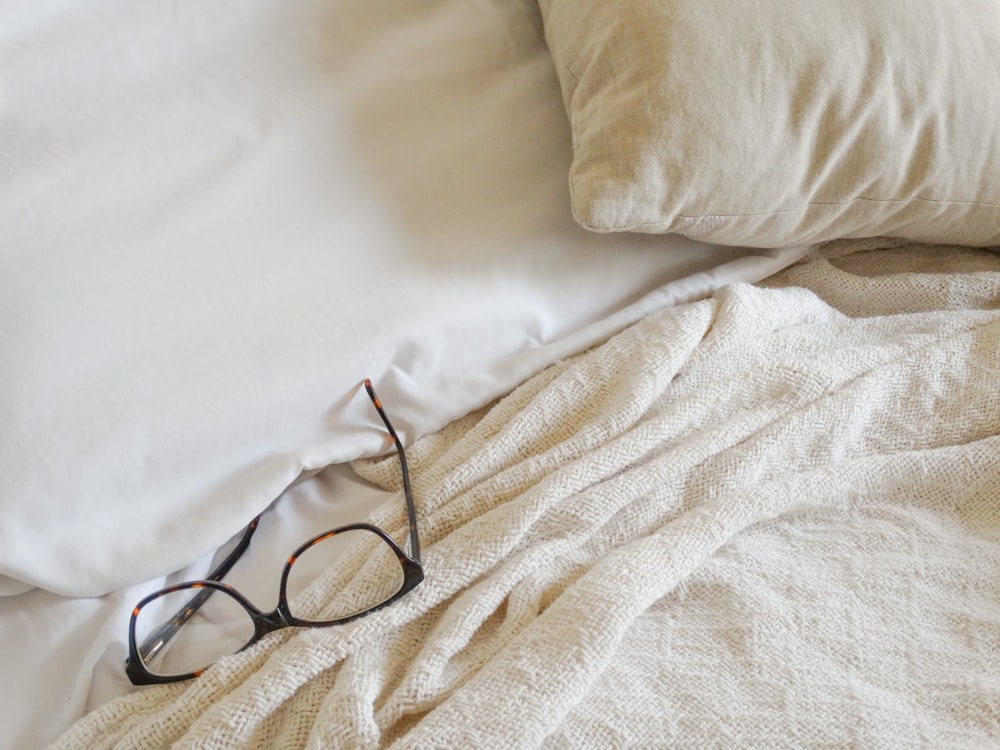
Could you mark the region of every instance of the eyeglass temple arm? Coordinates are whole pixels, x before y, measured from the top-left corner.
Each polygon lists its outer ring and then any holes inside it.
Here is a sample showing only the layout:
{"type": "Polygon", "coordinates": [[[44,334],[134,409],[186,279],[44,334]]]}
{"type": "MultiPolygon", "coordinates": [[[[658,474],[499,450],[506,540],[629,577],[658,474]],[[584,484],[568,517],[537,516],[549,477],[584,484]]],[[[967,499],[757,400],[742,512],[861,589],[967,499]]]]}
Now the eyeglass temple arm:
{"type": "MultiPolygon", "coordinates": [[[[140,656],[144,661],[150,659],[163,648],[205,603],[215,590],[209,587],[200,589],[191,599],[137,646],[140,656]]],[[[212,581],[221,581],[245,552],[249,546],[251,539],[259,523],[260,517],[258,514],[245,529],[235,549],[205,578],[212,581]]]]}
{"type": "Polygon", "coordinates": [[[385,427],[391,438],[398,455],[401,465],[405,502],[407,507],[410,551],[412,559],[416,562],[420,563],[420,551],[416,520],[416,513],[412,493],[407,461],[401,442],[396,432],[386,414],[379,399],[374,390],[370,379],[365,379],[364,386],[385,427]]]}

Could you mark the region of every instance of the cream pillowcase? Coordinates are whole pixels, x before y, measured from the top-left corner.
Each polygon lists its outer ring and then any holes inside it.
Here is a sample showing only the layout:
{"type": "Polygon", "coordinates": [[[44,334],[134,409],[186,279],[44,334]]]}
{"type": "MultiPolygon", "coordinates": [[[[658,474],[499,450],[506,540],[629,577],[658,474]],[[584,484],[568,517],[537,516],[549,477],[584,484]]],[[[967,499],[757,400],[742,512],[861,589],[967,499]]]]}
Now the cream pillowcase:
{"type": "Polygon", "coordinates": [[[547,40],[558,70],[575,144],[570,177],[574,215],[591,230],[673,233],[724,244],[779,247],[845,237],[896,236],[934,243],[989,245],[1000,242],[1000,5],[996,0],[813,0],[795,3],[728,0],[541,0],[547,40]]]}

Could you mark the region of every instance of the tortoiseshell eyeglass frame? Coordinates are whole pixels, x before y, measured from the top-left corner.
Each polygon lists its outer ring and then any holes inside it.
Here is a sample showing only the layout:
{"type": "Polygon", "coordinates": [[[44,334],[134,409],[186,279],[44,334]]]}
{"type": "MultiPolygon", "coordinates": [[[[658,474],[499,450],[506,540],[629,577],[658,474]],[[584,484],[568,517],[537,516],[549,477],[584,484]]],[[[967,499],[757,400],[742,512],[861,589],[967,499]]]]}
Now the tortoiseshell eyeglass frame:
{"type": "Polygon", "coordinates": [[[133,608],[129,626],[129,654],[125,664],[125,672],[134,686],[178,682],[198,677],[209,666],[193,672],[174,675],[161,675],[149,672],[144,662],[162,648],[198,610],[216,590],[224,591],[244,608],[254,624],[254,634],[239,650],[246,649],[269,633],[288,627],[324,627],[346,623],[372,613],[396,601],[414,589],[425,578],[421,562],[415,510],[406,458],[402,445],[375,392],[370,380],[365,379],[364,387],[388,432],[400,460],[405,501],[408,517],[410,555],[406,553],[386,532],[369,523],[357,523],[334,528],[317,535],[297,548],[287,560],[281,576],[278,605],[273,611],[265,613],[257,608],[242,594],[222,580],[247,549],[262,516],[257,516],[248,524],[234,550],[203,580],[185,582],[164,588],[145,597],[133,608]],[[304,620],[293,615],[289,610],[286,587],[292,565],[310,547],[338,534],[354,530],[366,530],[379,536],[394,552],[402,568],[403,580],[401,588],[386,600],[366,610],[347,616],[329,620],[304,620]],[[184,590],[193,591],[192,596],[185,606],[172,616],[141,643],[136,643],[136,619],[143,607],[161,597],[184,590]]]}

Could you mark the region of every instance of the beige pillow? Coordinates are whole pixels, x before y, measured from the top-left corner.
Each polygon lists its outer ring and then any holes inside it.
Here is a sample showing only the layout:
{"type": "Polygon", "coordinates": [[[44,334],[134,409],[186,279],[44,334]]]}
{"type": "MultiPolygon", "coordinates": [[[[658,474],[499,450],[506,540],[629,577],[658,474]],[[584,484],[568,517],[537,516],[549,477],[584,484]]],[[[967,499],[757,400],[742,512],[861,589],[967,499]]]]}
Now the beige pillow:
{"type": "Polygon", "coordinates": [[[785,246],[845,237],[898,236],[927,242],[978,245],[1000,244],[1000,1],[992,0],[818,0],[795,2],[735,0],[541,0],[547,40],[557,67],[573,132],[574,156],[570,177],[574,215],[583,226],[598,231],[674,232],[716,243],[757,246],[785,246]]]}

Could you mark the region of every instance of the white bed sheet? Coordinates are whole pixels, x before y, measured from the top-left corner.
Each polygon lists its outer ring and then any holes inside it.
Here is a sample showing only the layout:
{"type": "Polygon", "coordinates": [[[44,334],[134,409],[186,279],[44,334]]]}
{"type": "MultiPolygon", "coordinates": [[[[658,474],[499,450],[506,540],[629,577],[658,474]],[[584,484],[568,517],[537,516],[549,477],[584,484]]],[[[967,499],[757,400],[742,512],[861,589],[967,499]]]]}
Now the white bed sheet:
{"type": "Polygon", "coordinates": [[[535,2],[528,0],[455,0],[203,3],[161,3],[149,9],[124,0],[14,1],[0,6],[0,317],[5,323],[0,371],[0,594],[35,586],[70,595],[100,595],[177,569],[220,545],[302,473],[384,449],[376,417],[356,388],[362,377],[372,378],[406,441],[428,433],[498,396],[547,364],[593,344],[652,309],[708,293],[724,282],[759,278],[782,267],[794,254],[756,254],[674,238],[587,234],[570,217],[567,175],[572,153],[568,124],[535,2]]]}

